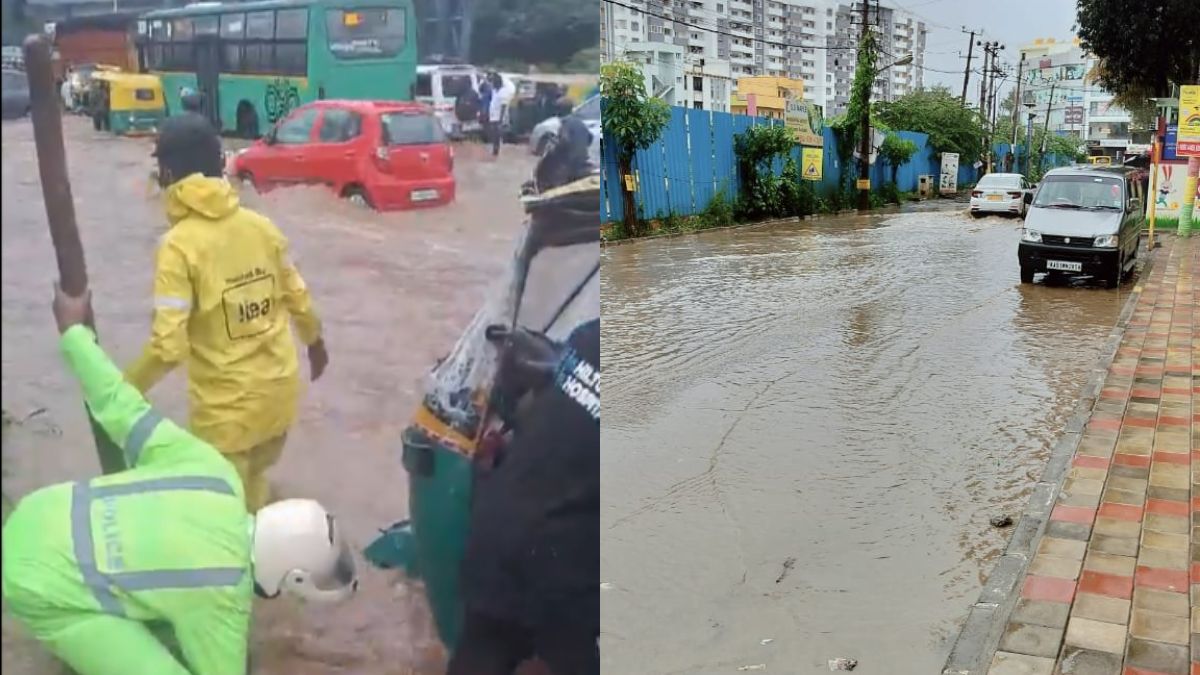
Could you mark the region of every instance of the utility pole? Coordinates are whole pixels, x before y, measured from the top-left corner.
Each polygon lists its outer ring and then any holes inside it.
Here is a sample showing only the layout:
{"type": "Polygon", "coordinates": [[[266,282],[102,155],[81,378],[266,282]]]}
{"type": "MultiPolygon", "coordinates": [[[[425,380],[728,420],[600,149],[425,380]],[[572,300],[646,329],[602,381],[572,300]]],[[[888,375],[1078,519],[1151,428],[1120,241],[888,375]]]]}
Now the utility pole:
{"type": "Polygon", "coordinates": [[[990,42],[981,42],[984,54],[984,64],[981,73],[979,108],[981,118],[985,117],[984,112],[985,108],[986,88],[987,75],[989,67],[990,49],[990,42]]]}
{"type": "MultiPolygon", "coordinates": [[[[870,110],[870,95],[874,82],[872,81],[868,86],[864,108],[861,112],[860,141],[860,159],[858,209],[862,213],[870,210],[870,187],[869,160],[871,141],[871,135],[869,114],[870,110]]],[[[869,0],[861,0],[862,6],[862,24],[860,36],[860,49],[867,49],[869,45],[869,0]]]]}
{"type": "Polygon", "coordinates": [[[1042,142],[1040,147],[1040,151],[1038,165],[1038,174],[1042,172],[1046,144],[1046,140],[1048,133],[1048,128],[1050,120],[1050,116],[1054,93],[1056,86],[1056,82],[1052,82],[1046,112],[1046,119],[1044,123],[1043,136],[1042,142]]]}
{"type": "MultiPolygon", "coordinates": [[[[967,92],[969,81],[970,68],[976,32],[973,30],[969,32],[968,51],[966,66],[964,70],[964,79],[960,103],[965,107],[965,99],[967,92]]],[[[967,32],[964,27],[963,32],[967,32]]]]}
{"type": "Polygon", "coordinates": [[[1021,86],[1023,74],[1023,68],[1025,57],[1023,52],[1018,63],[1018,72],[1013,106],[1012,119],[1012,132],[1011,145],[1014,149],[1017,141],[1017,126],[1019,122],[1019,118],[1018,111],[1021,105],[1021,86]]]}

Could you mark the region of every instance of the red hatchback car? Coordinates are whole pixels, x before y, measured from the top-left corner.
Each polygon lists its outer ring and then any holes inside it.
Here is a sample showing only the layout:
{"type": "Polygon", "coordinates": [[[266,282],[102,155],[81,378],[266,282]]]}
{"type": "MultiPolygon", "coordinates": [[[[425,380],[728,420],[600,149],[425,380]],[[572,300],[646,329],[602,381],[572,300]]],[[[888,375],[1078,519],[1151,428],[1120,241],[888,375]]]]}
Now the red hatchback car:
{"type": "Polygon", "coordinates": [[[233,156],[226,167],[230,175],[255,184],[256,189],[267,190],[280,185],[308,184],[328,184],[338,195],[383,211],[443,205],[455,200],[454,154],[433,111],[423,104],[387,101],[322,100],[296,108],[260,140],[233,156]]]}

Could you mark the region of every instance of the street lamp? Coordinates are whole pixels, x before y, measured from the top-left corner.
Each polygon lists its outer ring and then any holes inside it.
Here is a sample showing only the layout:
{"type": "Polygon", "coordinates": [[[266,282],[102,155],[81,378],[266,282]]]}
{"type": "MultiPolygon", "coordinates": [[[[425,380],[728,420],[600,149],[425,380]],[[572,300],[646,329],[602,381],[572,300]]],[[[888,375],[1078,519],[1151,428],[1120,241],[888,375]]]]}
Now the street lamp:
{"type": "MultiPolygon", "coordinates": [[[[870,90],[868,89],[866,104],[863,111],[861,120],[860,159],[860,170],[858,184],[859,191],[858,208],[859,212],[866,212],[870,210],[870,187],[869,160],[871,140],[870,113],[870,90]]],[[[900,66],[907,65],[913,62],[914,56],[911,52],[900,57],[891,63],[877,70],[876,76],[894,66],[900,66]]]]}

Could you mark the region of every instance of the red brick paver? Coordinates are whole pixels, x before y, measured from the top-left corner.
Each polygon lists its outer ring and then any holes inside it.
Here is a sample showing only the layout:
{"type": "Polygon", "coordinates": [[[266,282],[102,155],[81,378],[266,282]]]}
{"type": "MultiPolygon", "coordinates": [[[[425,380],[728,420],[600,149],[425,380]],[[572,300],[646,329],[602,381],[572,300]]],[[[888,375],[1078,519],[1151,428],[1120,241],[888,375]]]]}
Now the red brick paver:
{"type": "MultiPolygon", "coordinates": [[[[1200,675],[1200,478],[1200,406],[1200,316],[1196,283],[1200,273],[1200,240],[1165,237],[1148,276],[1139,281],[1140,296],[1099,392],[1098,407],[1085,426],[1069,476],[1050,517],[1051,522],[1020,589],[1025,602],[1070,603],[1066,621],[1044,621],[1026,656],[1020,640],[1007,640],[990,673],[1049,672],[1048,643],[1057,631],[1057,657],[1053,673],[1079,672],[1130,675],[1200,675]],[[1084,486],[1075,481],[1086,476],[1088,485],[1104,483],[1099,503],[1070,497],[1084,486]],[[1053,538],[1061,535],[1075,538],[1074,542],[1053,538]]],[[[1009,618],[1010,633],[1021,621],[1009,618]]]]}

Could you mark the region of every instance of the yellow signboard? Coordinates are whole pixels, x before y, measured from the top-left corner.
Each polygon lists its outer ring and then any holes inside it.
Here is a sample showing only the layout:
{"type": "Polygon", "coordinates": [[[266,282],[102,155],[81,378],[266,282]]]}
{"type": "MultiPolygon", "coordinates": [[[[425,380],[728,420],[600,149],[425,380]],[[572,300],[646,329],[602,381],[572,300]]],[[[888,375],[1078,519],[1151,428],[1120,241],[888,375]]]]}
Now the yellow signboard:
{"type": "Polygon", "coordinates": [[[820,181],[822,179],[823,151],[821,148],[805,147],[802,150],[802,178],[805,180],[820,181]]]}
{"type": "Polygon", "coordinates": [[[1180,104],[1177,147],[1177,155],[1186,156],[1200,156],[1200,85],[1186,85],[1180,87],[1180,93],[1179,100],[1180,104]]]}
{"type": "Polygon", "coordinates": [[[870,179],[858,179],[856,182],[856,188],[860,190],[870,189],[871,185],[870,179]]]}
{"type": "Polygon", "coordinates": [[[785,103],[785,125],[794,133],[796,142],[803,145],[819,147],[823,146],[823,140],[822,131],[823,125],[821,108],[812,102],[803,100],[788,99],[785,103]]]}
{"type": "Polygon", "coordinates": [[[631,174],[627,174],[624,176],[626,192],[636,192],[638,188],[638,177],[636,173],[631,174]]]}

